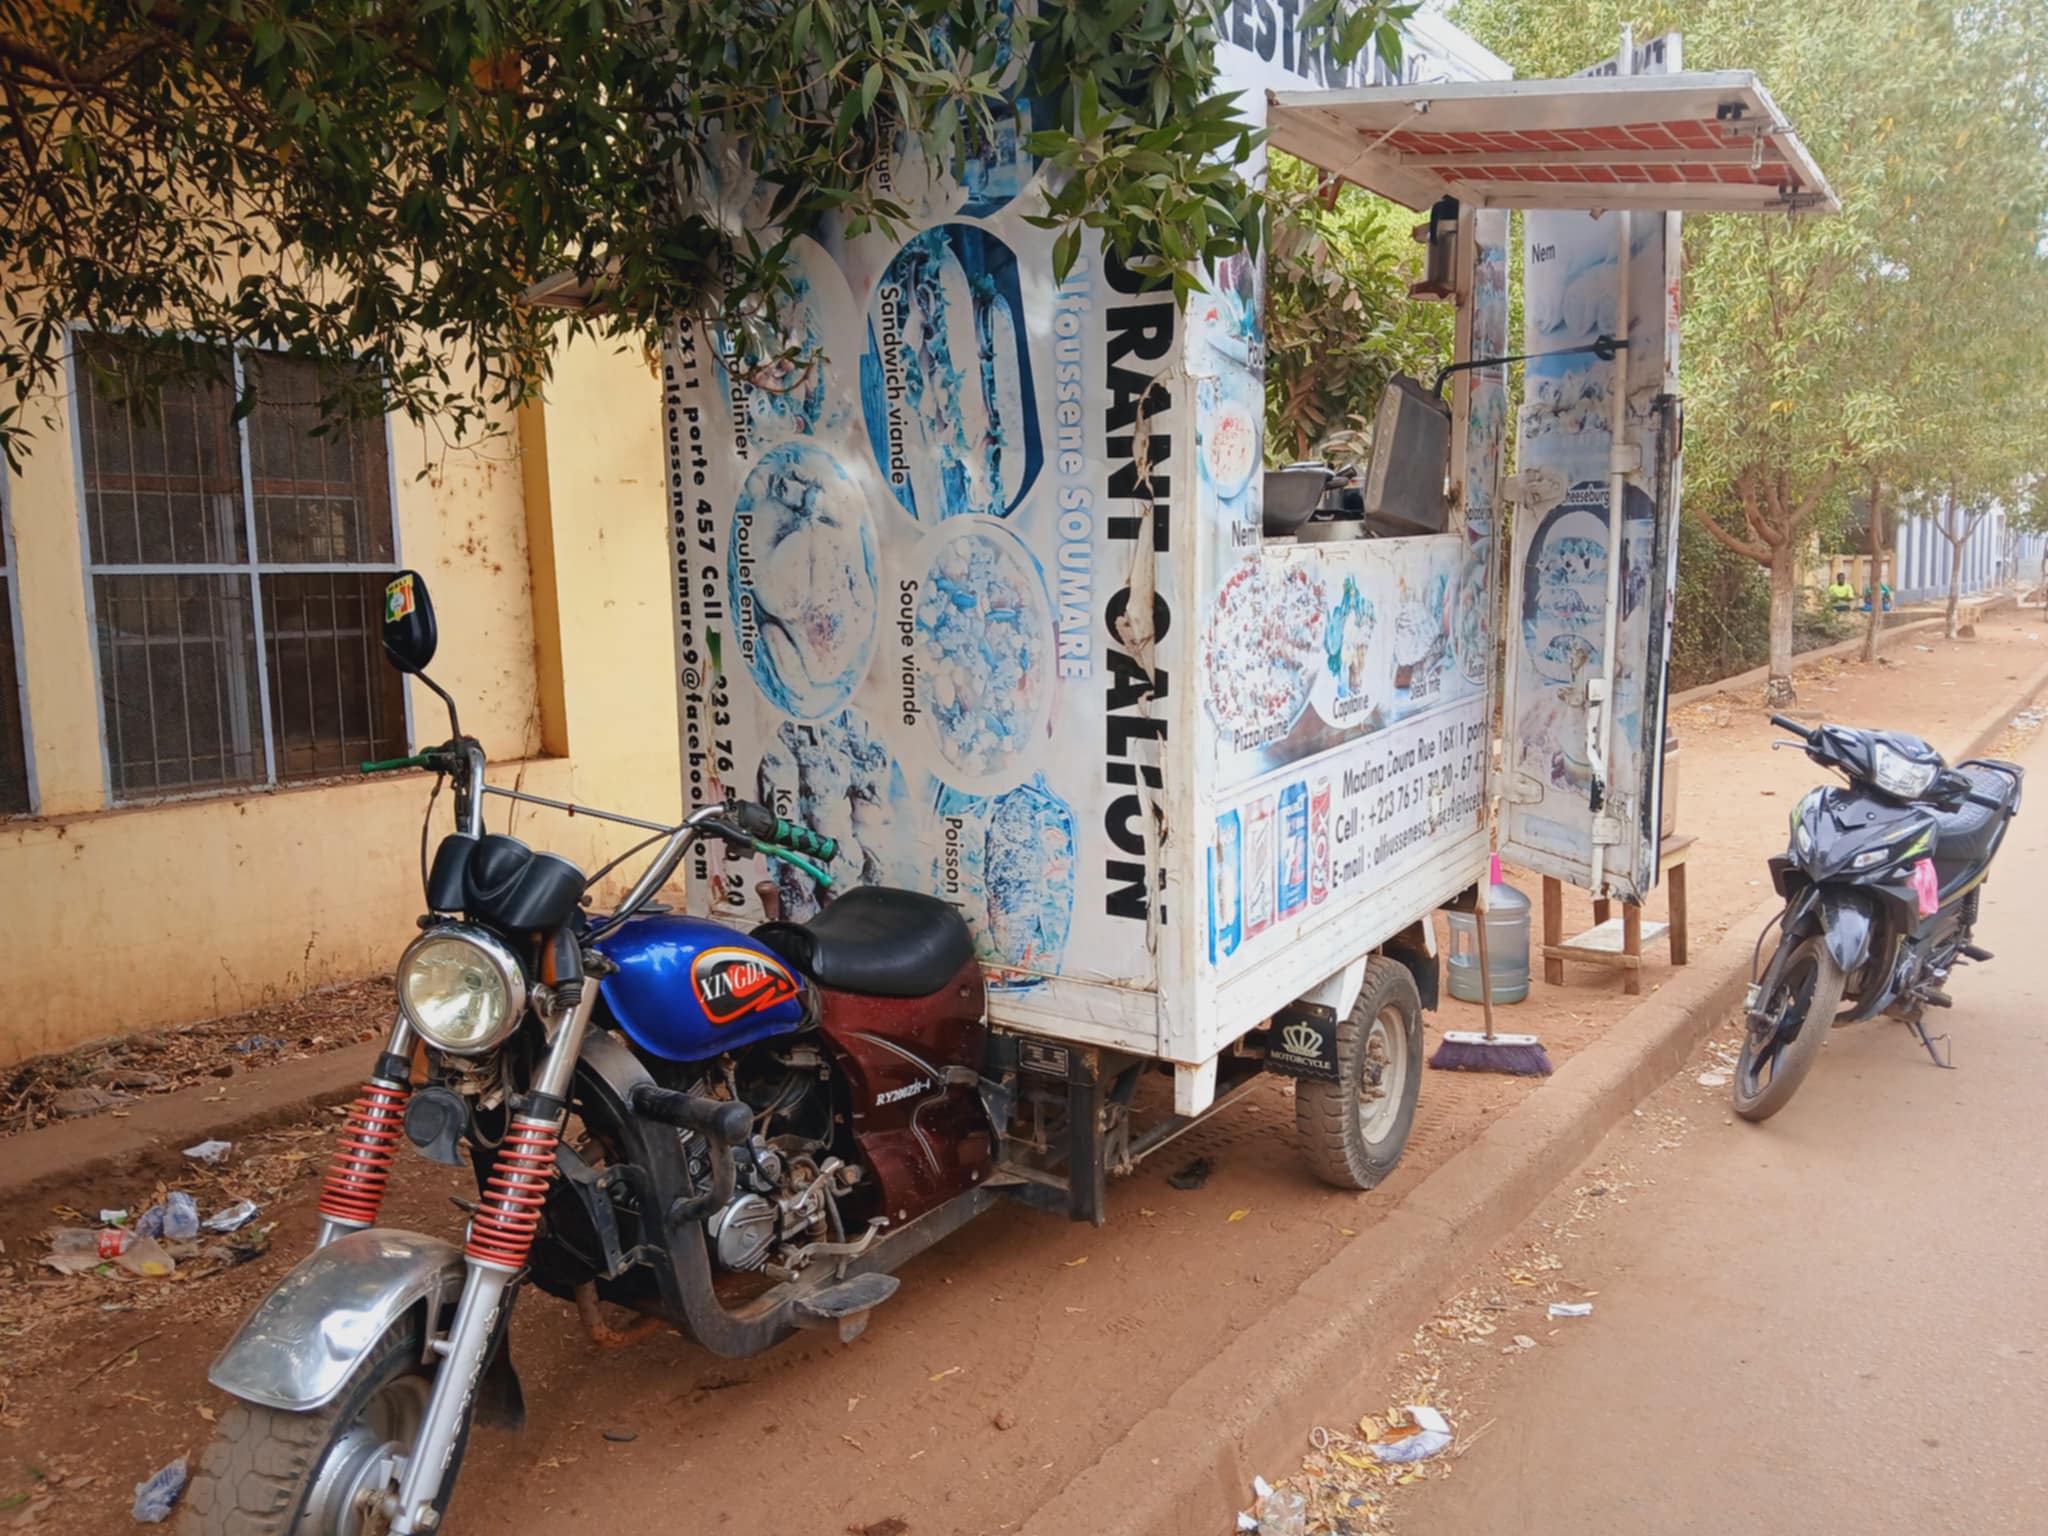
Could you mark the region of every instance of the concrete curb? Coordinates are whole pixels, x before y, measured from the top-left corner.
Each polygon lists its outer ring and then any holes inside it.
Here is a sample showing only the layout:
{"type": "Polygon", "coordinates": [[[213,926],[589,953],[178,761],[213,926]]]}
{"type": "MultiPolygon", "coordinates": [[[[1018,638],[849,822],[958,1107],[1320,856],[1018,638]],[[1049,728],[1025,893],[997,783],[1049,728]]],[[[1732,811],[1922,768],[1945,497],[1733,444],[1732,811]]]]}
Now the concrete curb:
{"type": "Polygon", "coordinates": [[[53,1125],[0,1142],[0,1200],[105,1191],[107,1179],[180,1166],[182,1148],[212,1137],[231,1140],[298,1120],[328,1105],[351,1099],[369,1071],[376,1047],[367,1043],[234,1075],[211,1083],[138,1100],[122,1119],[106,1113],[53,1125]]]}
{"type": "MultiPolygon", "coordinates": [[[[1113,1536],[1172,1536],[1226,1529],[1230,1511],[1248,1506],[1253,1474],[1287,1474],[1303,1452],[1305,1430],[1316,1422],[1350,1422],[1413,1332],[1471,1268],[1594,1150],[1605,1133],[1684,1065],[1697,1043],[1738,1006],[1749,979],[1750,947],[1740,936],[1760,931],[1780,906],[1771,898],[1730,926],[1728,938],[1623,1017],[1600,1041],[1574,1056],[1552,1079],[1417,1186],[1377,1226],[1348,1244],[1261,1322],[1222,1342],[1218,1353],[1025,1522],[1021,1536],[1067,1536],[1082,1530],[1113,1536]]],[[[2012,715],[2048,691],[2048,665],[2041,667],[2012,701],[1974,723],[1949,760],[1979,755],[2004,732],[2012,715]]]]}

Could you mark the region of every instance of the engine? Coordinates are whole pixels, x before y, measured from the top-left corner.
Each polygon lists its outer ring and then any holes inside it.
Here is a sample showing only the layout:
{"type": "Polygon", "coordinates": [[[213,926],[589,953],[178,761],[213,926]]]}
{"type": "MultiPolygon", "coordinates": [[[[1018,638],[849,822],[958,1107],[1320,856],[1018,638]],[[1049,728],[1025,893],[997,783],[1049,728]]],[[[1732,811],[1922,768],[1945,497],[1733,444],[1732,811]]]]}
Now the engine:
{"type": "MultiPolygon", "coordinates": [[[[733,1148],[735,1196],[705,1220],[716,1264],[731,1272],[767,1272],[781,1279],[802,1269],[823,1244],[842,1252],[847,1236],[839,1201],[860,1182],[861,1170],[833,1153],[832,1073],[827,1060],[812,1046],[758,1051],[727,1068],[725,1085],[731,1096],[756,1107],[755,1131],[746,1146],[733,1148]]],[[[708,1179],[710,1151],[699,1141],[688,1146],[693,1176],[708,1179]]]]}

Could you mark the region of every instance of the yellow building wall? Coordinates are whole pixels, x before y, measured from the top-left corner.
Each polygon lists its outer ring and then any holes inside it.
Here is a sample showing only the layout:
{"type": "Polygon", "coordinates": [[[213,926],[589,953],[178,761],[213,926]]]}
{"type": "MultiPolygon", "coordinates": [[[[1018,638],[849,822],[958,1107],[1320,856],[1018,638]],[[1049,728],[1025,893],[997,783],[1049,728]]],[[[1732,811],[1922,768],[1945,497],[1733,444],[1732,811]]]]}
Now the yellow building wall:
{"type": "MultiPolygon", "coordinates": [[[[11,1007],[0,1024],[0,1063],[111,1035],[227,1013],[392,966],[420,909],[419,840],[430,779],[410,773],[111,809],[107,803],[93,637],[88,627],[75,454],[66,401],[53,402],[55,429],[41,434],[6,497],[14,541],[37,815],[0,822],[0,929],[9,935],[11,1007]]],[[[581,344],[566,349],[547,402],[504,420],[505,434],[476,451],[446,449],[437,434],[392,421],[400,559],[427,576],[440,622],[440,653],[432,669],[493,761],[492,782],[655,818],[680,814],[657,380],[641,355],[581,344]]],[[[640,836],[493,798],[489,823],[592,868],[640,836]]],[[[416,745],[446,738],[446,714],[429,690],[408,682],[416,745]]]]}

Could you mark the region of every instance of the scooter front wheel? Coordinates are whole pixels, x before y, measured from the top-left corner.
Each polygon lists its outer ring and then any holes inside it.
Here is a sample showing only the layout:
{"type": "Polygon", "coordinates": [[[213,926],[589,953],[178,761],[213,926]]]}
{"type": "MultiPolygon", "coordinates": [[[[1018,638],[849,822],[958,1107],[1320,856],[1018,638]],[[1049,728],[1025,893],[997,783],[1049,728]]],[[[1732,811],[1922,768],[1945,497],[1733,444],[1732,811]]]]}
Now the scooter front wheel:
{"type": "MultiPolygon", "coordinates": [[[[223,1412],[215,1438],[205,1450],[180,1507],[179,1536],[381,1536],[388,1526],[381,1500],[396,1487],[395,1458],[409,1453],[418,1434],[432,1389],[432,1375],[424,1363],[419,1315],[393,1326],[357,1367],[338,1396],[317,1410],[294,1412],[238,1401],[223,1412]]],[[[466,1445],[465,1426],[433,1507],[444,1513],[466,1445]]]]}
{"type": "Polygon", "coordinates": [[[1846,977],[1816,933],[1775,957],[1766,977],[1766,992],[1759,1005],[1776,1023],[1767,1035],[1753,1021],[1746,1034],[1730,1087],[1734,1113],[1751,1122],[1765,1121],[1784,1107],[1818,1058],[1841,1003],[1846,977]]]}

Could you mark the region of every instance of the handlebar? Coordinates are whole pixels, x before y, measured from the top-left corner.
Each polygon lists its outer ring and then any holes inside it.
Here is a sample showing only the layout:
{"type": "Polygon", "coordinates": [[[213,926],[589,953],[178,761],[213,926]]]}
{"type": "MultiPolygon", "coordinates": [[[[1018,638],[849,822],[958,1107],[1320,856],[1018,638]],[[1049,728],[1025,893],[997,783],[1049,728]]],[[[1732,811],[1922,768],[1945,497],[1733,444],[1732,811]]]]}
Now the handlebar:
{"type": "Polygon", "coordinates": [[[828,862],[837,856],[838,845],[835,839],[819,836],[800,824],[781,819],[766,807],[752,802],[736,799],[728,802],[726,812],[736,827],[758,843],[774,845],[761,851],[771,852],[780,849],[828,862]]]}
{"type": "Polygon", "coordinates": [[[438,755],[433,752],[424,752],[405,757],[385,760],[367,761],[360,764],[360,771],[364,774],[380,773],[411,768],[430,768],[436,765],[438,755]]]}
{"type": "Polygon", "coordinates": [[[1774,714],[1769,717],[1772,724],[1793,733],[1803,741],[1811,743],[1817,734],[1816,730],[1805,727],[1783,715],[1774,714]]]}

